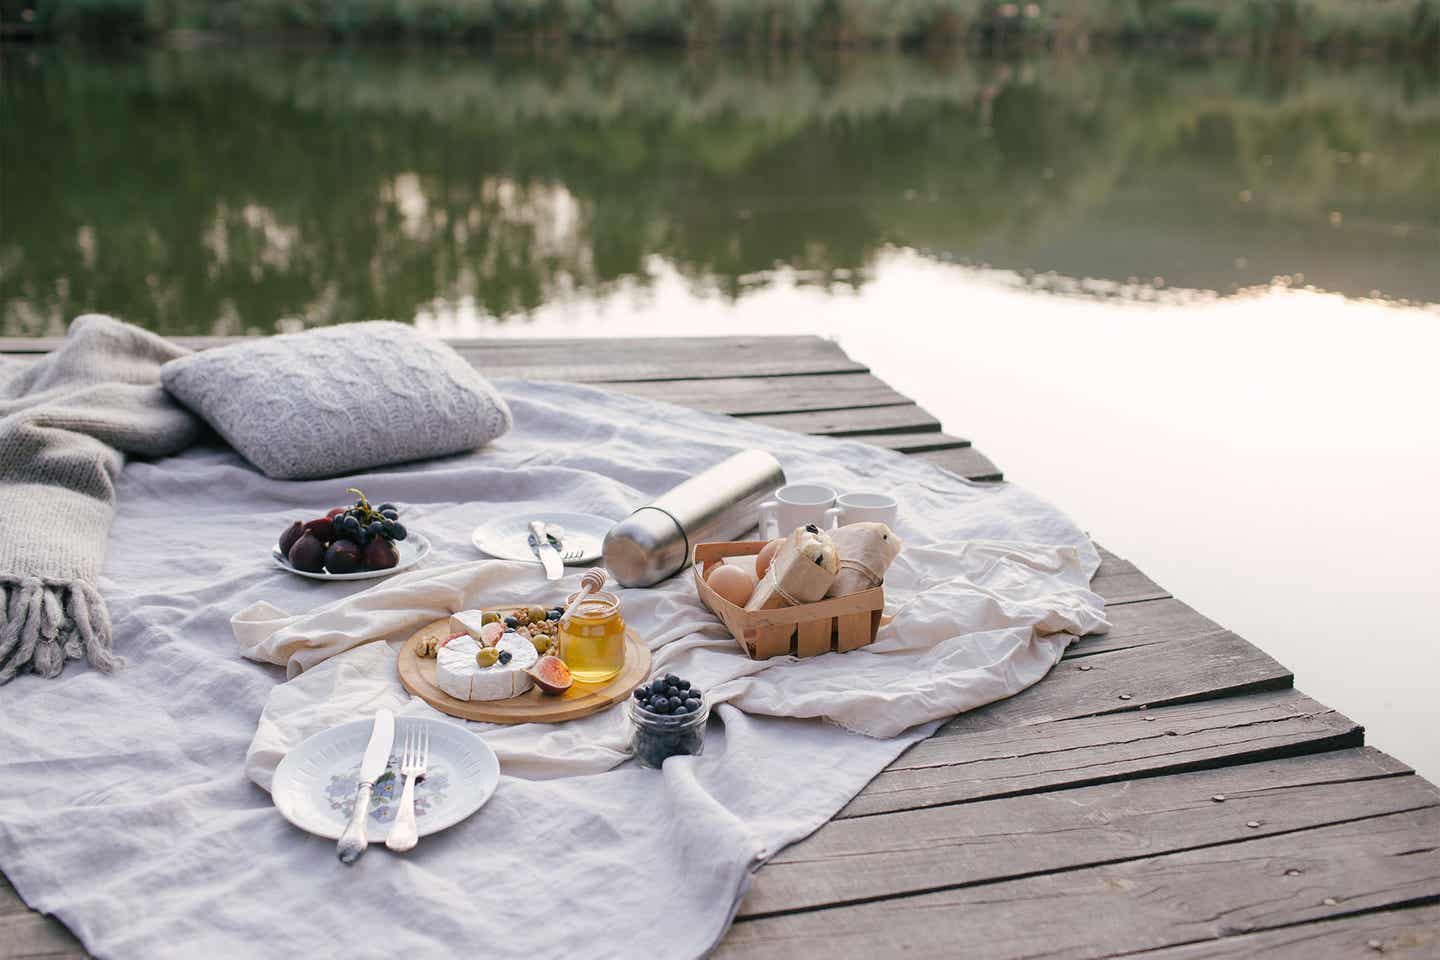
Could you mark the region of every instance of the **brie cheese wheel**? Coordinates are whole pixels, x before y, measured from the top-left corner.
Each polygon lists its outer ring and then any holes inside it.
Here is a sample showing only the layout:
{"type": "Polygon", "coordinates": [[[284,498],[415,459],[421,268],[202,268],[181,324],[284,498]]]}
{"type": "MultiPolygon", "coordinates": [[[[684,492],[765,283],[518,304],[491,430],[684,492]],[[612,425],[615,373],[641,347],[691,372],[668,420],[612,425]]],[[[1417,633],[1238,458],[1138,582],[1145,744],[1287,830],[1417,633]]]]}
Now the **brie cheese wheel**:
{"type": "Polygon", "coordinates": [[[464,610],[453,614],[449,620],[449,631],[452,635],[458,633],[464,633],[479,641],[481,638],[483,614],[483,610],[464,610]]]}
{"type": "Polygon", "coordinates": [[[495,649],[511,652],[510,663],[481,667],[475,659],[482,645],[469,635],[452,639],[437,651],[436,662],[437,683],[444,692],[457,699],[475,701],[508,699],[528,691],[533,682],[526,672],[538,659],[533,643],[514,634],[507,634],[500,639],[495,649]]]}

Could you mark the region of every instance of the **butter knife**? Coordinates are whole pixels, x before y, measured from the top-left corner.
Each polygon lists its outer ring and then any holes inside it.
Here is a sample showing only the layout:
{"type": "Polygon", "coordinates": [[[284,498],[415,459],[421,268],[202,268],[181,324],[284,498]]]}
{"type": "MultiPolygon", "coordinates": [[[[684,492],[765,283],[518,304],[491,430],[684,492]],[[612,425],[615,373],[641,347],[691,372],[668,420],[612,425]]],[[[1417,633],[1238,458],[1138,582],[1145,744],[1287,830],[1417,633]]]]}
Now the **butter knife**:
{"type": "Polygon", "coordinates": [[[530,544],[543,565],[546,579],[550,581],[560,580],[563,575],[563,563],[559,552],[546,535],[544,522],[537,520],[533,520],[529,523],[530,535],[530,544]]]}
{"type": "Polygon", "coordinates": [[[394,715],[389,709],[382,709],[376,713],[370,739],[361,762],[353,812],[350,821],[338,841],[337,852],[339,859],[346,864],[353,863],[365,850],[368,844],[367,824],[371,795],[376,781],[386,768],[394,739],[394,715]]]}

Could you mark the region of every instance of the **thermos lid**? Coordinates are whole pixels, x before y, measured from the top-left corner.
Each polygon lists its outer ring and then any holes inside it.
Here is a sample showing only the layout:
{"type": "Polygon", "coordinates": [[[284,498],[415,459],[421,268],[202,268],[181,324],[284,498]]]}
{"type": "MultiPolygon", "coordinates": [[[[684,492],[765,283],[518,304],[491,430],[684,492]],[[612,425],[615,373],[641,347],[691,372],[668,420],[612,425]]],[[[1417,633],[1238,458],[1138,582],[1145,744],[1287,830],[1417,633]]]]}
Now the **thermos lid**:
{"type": "Polygon", "coordinates": [[[611,529],[604,540],[603,553],[605,566],[620,584],[626,587],[650,586],[683,569],[688,560],[689,545],[685,531],[667,511],[653,506],[647,506],[639,509],[611,529]]]}

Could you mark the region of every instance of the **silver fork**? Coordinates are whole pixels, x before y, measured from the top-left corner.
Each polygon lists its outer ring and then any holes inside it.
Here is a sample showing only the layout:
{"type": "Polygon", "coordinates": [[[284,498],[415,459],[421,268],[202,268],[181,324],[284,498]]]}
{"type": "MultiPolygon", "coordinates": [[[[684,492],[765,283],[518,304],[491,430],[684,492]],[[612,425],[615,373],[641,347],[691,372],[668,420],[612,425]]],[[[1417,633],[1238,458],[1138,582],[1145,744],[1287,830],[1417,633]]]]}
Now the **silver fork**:
{"type": "Polygon", "coordinates": [[[564,542],[565,530],[561,525],[552,523],[545,523],[545,530],[546,536],[561,552],[562,563],[570,564],[579,561],[584,555],[584,550],[580,548],[564,549],[564,542]]]}
{"type": "Polygon", "coordinates": [[[397,852],[409,851],[418,844],[418,833],[414,808],[414,790],[417,779],[424,777],[428,768],[429,730],[418,733],[413,729],[407,733],[401,761],[400,771],[405,780],[396,818],[386,840],[386,847],[397,852]]]}

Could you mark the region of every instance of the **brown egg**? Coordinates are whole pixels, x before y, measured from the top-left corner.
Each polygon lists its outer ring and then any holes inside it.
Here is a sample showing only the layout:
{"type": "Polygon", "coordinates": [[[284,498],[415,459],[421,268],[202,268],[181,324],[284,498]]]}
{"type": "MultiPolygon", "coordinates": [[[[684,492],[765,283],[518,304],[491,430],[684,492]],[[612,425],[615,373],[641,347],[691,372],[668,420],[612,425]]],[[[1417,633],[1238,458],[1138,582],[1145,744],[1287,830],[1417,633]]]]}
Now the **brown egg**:
{"type": "Polygon", "coordinates": [[[744,606],[749,599],[756,585],[756,580],[749,572],[738,566],[726,564],[717,566],[706,579],[710,587],[721,597],[738,606],[744,606]]]}
{"type": "Polygon", "coordinates": [[[764,577],[770,566],[775,554],[784,538],[778,538],[769,542],[758,554],[756,565],[756,577],[764,577]]]}

